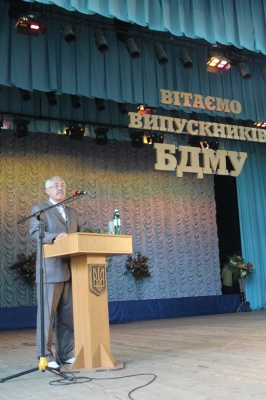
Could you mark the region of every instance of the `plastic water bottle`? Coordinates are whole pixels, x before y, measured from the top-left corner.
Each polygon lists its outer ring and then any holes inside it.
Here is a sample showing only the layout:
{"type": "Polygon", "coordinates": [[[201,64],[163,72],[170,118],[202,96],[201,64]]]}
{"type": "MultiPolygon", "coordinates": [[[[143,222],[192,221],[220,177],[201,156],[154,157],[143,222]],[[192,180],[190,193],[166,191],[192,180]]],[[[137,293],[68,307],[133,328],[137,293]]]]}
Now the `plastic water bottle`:
{"type": "Polygon", "coordinates": [[[114,212],[113,224],[114,234],[118,234],[117,235],[121,233],[121,226],[120,217],[118,209],[115,209],[114,212]]]}

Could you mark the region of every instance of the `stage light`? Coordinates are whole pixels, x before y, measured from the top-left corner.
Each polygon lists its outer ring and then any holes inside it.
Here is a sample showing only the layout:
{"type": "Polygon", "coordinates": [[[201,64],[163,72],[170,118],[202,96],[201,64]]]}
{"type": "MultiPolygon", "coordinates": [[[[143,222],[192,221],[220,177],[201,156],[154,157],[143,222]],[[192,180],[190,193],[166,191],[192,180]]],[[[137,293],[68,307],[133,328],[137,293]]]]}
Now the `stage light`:
{"type": "Polygon", "coordinates": [[[191,147],[202,147],[201,144],[202,140],[201,137],[192,135],[189,135],[187,141],[188,145],[191,147]]]}
{"type": "Polygon", "coordinates": [[[135,132],[131,132],[130,135],[132,139],[132,146],[139,149],[144,147],[143,133],[142,132],[134,131],[135,132]]]}
{"type": "Polygon", "coordinates": [[[15,130],[13,132],[18,138],[27,137],[28,135],[28,129],[27,124],[28,126],[29,122],[28,120],[17,120],[13,122],[15,122],[16,126],[15,130]]]}
{"type": "Polygon", "coordinates": [[[255,122],[254,125],[256,128],[265,129],[266,129],[266,122],[264,121],[257,121],[259,122],[255,122]]]}
{"type": "Polygon", "coordinates": [[[103,32],[103,30],[99,28],[95,28],[94,31],[94,36],[95,42],[99,51],[102,53],[104,53],[109,50],[108,44],[103,32]]]}
{"type": "Polygon", "coordinates": [[[20,94],[23,101],[26,102],[30,100],[31,100],[30,92],[26,90],[19,88],[20,94]]]}
{"type": "Polygon", "coordinates": [[[81,108],[81,101],[79,96],[75,95],[71,95],[71,98],[72,106],[74,109],[81,108]]]}
{"type": "Polygon", "coordinates": [[[132,35],[122,33],[118,32],[116,35],[117,39],[122,42],[124,43],[131,58],[135,59],[140,57],[140,52],[136,44],[132,35]]]}
{"type": "Polygon", "coordinates": [[[228,71],[231,67],[230,60],[222,56],[218,55],[215,55],[211,56],[207,63],[207,71],[209,72],[221,74],[225,71],[228,71]]]}
{"type": "Polygon", "coordinates": [[[3,127],[3,119],[4,118],[0,117],[0,129],[4,128],[3,127]]]}
{"type": "Polygon", "coordinates": [[[199,147],[205,149],[210,149],[214,151],[218,150],[219,146],[218,140],[213,138],[203,139],[201,137],[197,136],[189,136],[187,141],[189,146],[194,147],[199,147]]]}
{"type": "Polygon", "coordinates": [[[147,143],[153,145],[155,143],[164,143],[164,135],[159,133],[151,133],[147,138],[147,143]]]}
{"type": "Polygon", "coordinates": [[[205,149],[209,149],[209,143],[206,141],[200,141],[200,147],[205,149]]]}
{"type": "Polygon", "coordinates": [[[99,127],[101,128],[95,128],[94,131],[96,135],[95,143],[98,145],[107,145],[108,143],[108,138],[107,136],[108,128],[104,127],[99,127]]]}
{"type": "Polygon", "coordinates": [[[184,68],[189,69],[187,68],[192,68],[193,66],[192,60],[191,59],[189,55],[186,51],[182,50],[179,54],[179,58],[184,68]]]}
{"type": "Polygon", "coordinates": [[[126,104],[124,103],[117,103],[117,105],[121,114],[124,115],[128,114],[128,109],[126,104]]]}
{"type": "Polygon", "coordinates": [[[19,17],[15,26],[17,33],[24,34],[32,36],[38,36],[38,35],[40,31],[43,35],[45,33],[46,29],[44,24],[42,20],[37,18],[33,15],[24,15],[26,16],[21,16],[19,17]]]}
{"type": "Polygon", "coordinates": [[[83,125],[79,124],[77,125],[73,125],[66,129],[66,134],[72,139],[78,140],[82,140],[84,136],[85,129],[83,125]]]}
{"type": "Polygon", "coordinates": [[[105,110],[104,99],[96,98],[95,97],[95,102],[97,110],[97,111],[101,112],[105,110]]]}
{"type": "Polygon", "coordinates": [[[155,114],[156,112],[156,108],[149,107],[148,105],[144,104],[140,104],[137,108],[137,113],[142,115],[143,114],[155,114]]]}
{"type": "Polygon", "coordinates": [[[248,68],[244,62],[240,62],[237,67],[240,74],[242,78],[246,80],[251,79],[251,74],[248,68]]]}
{"type": "Polygon", "coordinates": [[[67,43],[70,43],[76,40],[75,34],[74,33],[71,24],[67,23],[68,24],[64,25],[61,32],[64,38],[67,43]]]}
{"type": "Polygon", "coordinates": [[[168,63],[168,59],[165,51],[163,47],[160,43],[156,43],[154,46],[154,52],[158,62],[160,65],[164,65],[164,64],[168,63]]]}
{"type": "Polygon", "coordinates": [[[47,92],[46,95],[49,105],[52,106],[57,105],[57,100],[55,94],[55,92],[53,91],[49,92],[47,92]]]}
{"type": "Polygon", "coordinates": [[[115,19],[114,22],[114,28],[115,26],[117,40],[124,43],[131,58],[135,59],[140,57],[140,52],[135,42],[133,37],[130,33],[131,24],[117,19],[115,19]]]}
{"type": "Polygon", "coordinates": [[[124,42],[126,47],[129,54],[132,59],[135,59],[140,57],[140,52],[135,42],[133,37],[130,35],[126,37],[125,42],[124,42]]]}

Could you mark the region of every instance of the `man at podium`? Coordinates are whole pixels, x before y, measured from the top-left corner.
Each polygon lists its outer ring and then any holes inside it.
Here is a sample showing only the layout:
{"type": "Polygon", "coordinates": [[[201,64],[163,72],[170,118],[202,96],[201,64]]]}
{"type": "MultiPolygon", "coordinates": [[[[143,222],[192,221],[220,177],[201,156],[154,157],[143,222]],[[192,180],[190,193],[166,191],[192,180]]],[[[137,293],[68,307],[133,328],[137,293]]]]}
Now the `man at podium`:
{"type": "MultiPolygon", "coordinates": [[[[55,369],[59,369],[59,364],[67,363],[71,364],[75,361],[73,352],[74,346],[74,336],[73,317],[72,294],[70,259],[66,258],[43,258],[43,276],[44,330],[44,346],[42,346],[42,329],[40,295],[40,272],[41,264],[39,247],[40,237],[39,220],[31,217],[29,227],[30,236],[37,244],[36,278],[37,288],[37,304],[38,302],[37,317],[36,348],[37,358],[46,357],[48,363],[48,367],[55,369]],[[52,333],[54,321],[56,337],[55,346],[56,354],[54,355],[52,351],[52,333]],[[42,354],[42,347],[44,347],[45,354],[42,354]]],[[[73,208],[63,205],[51,208],[43,213],[43,244],[53,243],[53,241],[65,236],[69,233],[74,233],[80,230],[76,211],[73,208]]],[[[66,197],[66,185],[64,180],[58,176],[54,176],[45,182],[45,191],[49,198],[47,201],[32,207],[31,214],[35,213],[63,201],[66,197]]]]}

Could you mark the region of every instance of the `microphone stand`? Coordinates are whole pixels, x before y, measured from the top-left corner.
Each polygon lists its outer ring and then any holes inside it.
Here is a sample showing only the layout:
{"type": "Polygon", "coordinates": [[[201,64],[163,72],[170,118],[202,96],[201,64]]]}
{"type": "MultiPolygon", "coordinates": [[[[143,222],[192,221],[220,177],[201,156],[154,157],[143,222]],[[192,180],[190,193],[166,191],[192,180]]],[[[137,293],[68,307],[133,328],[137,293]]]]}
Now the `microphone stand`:
{"type": "Polygon", "coordinates": [[[39,359],[39,363],[37,367],[0,379],[0,383],[4,382],[8,380],[34,372],[38,370],[44,372],[47,370],[66,379],[70,381],[75,381],[75,378],[59,371],[59,370],[48,367],[48,363],[45,355],[44,332],[44,288],[43,275],[44,271],[43,264],[43,245],[44,221],[43,214],[47,211],[59,205],[68,203],[75,200],[81,196],[85,195],[87,192],[79,192],[79,193],[53,205],[39,211],[26,217],[21,218],[17,223],[18,224],[22,223],[26,221],[31,218],[36,217],[39,222],[39,245],[40,267],[40,294],[39,305],[40,309],[41,329],[41,356],[39,359]]]}

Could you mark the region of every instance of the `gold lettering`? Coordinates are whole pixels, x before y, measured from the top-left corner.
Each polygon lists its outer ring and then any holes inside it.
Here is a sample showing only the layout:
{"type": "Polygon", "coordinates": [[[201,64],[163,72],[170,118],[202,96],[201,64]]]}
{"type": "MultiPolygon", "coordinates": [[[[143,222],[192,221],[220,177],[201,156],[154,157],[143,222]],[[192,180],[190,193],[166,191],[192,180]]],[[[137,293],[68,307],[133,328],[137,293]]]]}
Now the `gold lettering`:
{"type": "Polygon", "coordinates": [[[188,121],[186,126],[187,130],[187,133],[193,135],[199,135],[199,131],[198,130],[194,130],[193,128],[194,124],[197,128],[199,126],[199,122],[194,120],[189,120],[191,121],[188,121]]]}
{"type": "Polygon", "coordinates": [[[183,106],[187,107],[191,107],[190,101],[193,97],[194,96],[190,93],[180,92],[180,98],[184,99],[183,106]]]}
{"type": "Polygon", "coordinates": [[[161,96],[161,104],[166,104],[168,105],[173,103],[172,94],[173,93],[169,90],[162,89],[160,90],[161,96]]]}
{"type": "Polygon", "coordinates": [[[239,139],[238,128],[238,126],[232,125],[226,125],[225,127],[226,131],[226,135],[227,139],[239,139]]]}
{"type": "Polygon", "coordinates": [[[202,99],[202,95],[196,94],[194,96],[194,101],[192,107],[194,108],[201,109],[205,109],[205,107],[202,99]]]}
{"type": "Polygon", "coordinates": [[[148,130],[150,129],[154,131],[158,131],[159,129],[158,121],[158,117],[157,115],[145,114],[141,116],[143,117],[143,127],[142,129],[148,130]]]}
{"type": "Polygon", "coordinates": [[[230,109],[231,113],[236,114],[240,114],[242,110],[242,107],[240,102],[236,100],[232,100],[230,103],[230,109]]]}
{"type": "Polygon", "coordinates": [[[160,131],[164,131],[165,132],[169,131],[172,132],[174,131],[173,124],[173,118],[169,117],[162,116],[158,116],[158,120],[160,127],[160,131]]]}
{"type": "Polygon", "coordinates": [[[228,175],[228,171],[226,167],[226,161],[227,151],[225,150],[219,150],[215,153],[210,149],[202,149],[203,159],[204,166],[203,171],[204,174],[211,174],[215,172],[219,175],[228,175]]]}
{"type": "Polygon", "coordinates": [[[239,139],[241,140],[254,141],[258,141],[257,136],[257,130],[255,128],[245,127],[238,127],[239,129],[239,139]]]}
{"type": "Polygon", "coordinates": [[[261,129],[258,129],[257,131],[258,141],[261,142],[266,142],[266,131],[261,129]]]}
{"type": "Polygon", "coordinates": [[[184,128],[187,122],[187,121],[188,120],[184,119],[173,118],[173,121],[177,128],[177,130],[173,130],[175,129],[172,130],[177,133],[182,133],[184,132],[184,128]]]}
{"type": "Polygon", "coordinates": [[[239,175],[243,167],[245,161],[247,157],[247,153],[241,152],[236,152],[228,151],[228,158],[229,158],[234,169],[235,170],[230,171],[230,176],[234,176],[235,177],[239,175]]]}
{"type": "Polygon", "coordinates": [[[207,96],[205,99],[205,103],[206,109],[211,111],[215,110],[215,105],[212,104],[215,103],[215,98],[210,96],[207,96]]]}
{"type": "Polygon", "coordinates": [[[158,170],[173,170],[176,168],[177,162],[176,157],[171,154],[175,154],[176,148],[175,150],[175,145],[167,144],[161,144],[155,143],[153,146],[156,152],[156,160],[155,169],[158,170]]]}
{"type": "Polygon", "coordinates": [[[136,129],[142,129],[142,115],[140,115],[137,113],[129,112],[128,114],[130,122],[128,126],[128,127],[136,129]]]}
{"type": "Polygon", "coordinates": [[[185,172],[192,173],[197,173],[197,177],[200,179],[204,178],[203,177],[203,170],[200,166],[199,161],[199,155],[201,152],[201,148],[192,147],[184,146],[179,146],[178,149],[181,153],[180,163],[179,164],[176,168],[176,176],[179,177],[183,177],[183,173],[185,172]]]}
{"type": "Polygon", "coordinates": [[[216,111],[224,112],[226,113],[230,113],[229,100],[230,99],[221,99],[216,97],[216,111]]]}

